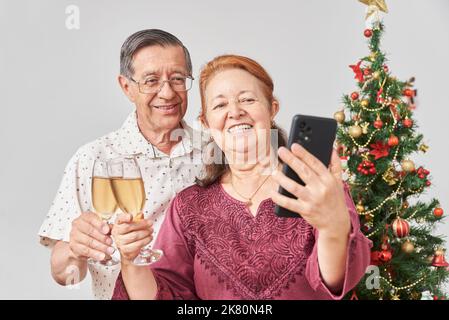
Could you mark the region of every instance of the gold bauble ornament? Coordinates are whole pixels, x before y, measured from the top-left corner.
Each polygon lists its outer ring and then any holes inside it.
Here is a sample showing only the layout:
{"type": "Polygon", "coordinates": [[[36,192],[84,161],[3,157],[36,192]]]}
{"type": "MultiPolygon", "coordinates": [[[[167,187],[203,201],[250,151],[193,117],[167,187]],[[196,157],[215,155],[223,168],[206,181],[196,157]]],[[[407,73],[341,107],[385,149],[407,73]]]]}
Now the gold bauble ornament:
{"type": "Polygon", "coordinates": [[[341,124],[344,123],[345,119],[345,113],[342,111],[338,111],[334,113],[334,118],[337,122],[341,124]]]}
{"type": "Polygon", "coordinates": [[[349,128],[349,133],[353,138],[357,138],[361,136],[363,132],[362,133],[362,129],[357,123],[349,128]]]}
{"type": "Polygon", "coordinates": [[[412,253],[414,251],[414,247],[413,243],[409,240],[408,240],[404,242],[401,247],[403,252],[407,253],[408,254],[412,253]]]}
{"type": "Polygon", "coordinates": [[[413,162],[414,161],[408,160],[403,160],[401,163],[401,165],[402,169],[406,172],[411,172],[415,170],[415,166],[413,162]]]}
{"type": "Polygon", "coordinates": [[[377,71],[373,73],[373,78],[377,80],[378,79],[380,78],[380,73],[381,72],[377,71]]]}
{"type": "Polygon", "coordinates": [[[361,106],[366,108],[367,107],[369,106],[369,100],[365,99],[364,98],[361,102],[361,106]]]}
{"type": "Polygon", "coordinates": [[[377,54],[374,52],[372,52],[369,57],[370,61],[373,62],[377,59],[376,58],[377,54]]]}

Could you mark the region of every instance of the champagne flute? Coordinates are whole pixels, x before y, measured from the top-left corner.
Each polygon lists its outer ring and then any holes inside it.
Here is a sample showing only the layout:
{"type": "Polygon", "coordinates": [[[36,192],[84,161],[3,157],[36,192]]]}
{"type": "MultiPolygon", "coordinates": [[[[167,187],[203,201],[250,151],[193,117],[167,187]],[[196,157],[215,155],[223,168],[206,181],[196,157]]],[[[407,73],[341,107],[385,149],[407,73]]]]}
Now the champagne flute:
{"type": "MultiPolygon", "coordinates": [[[[92,184],[92,201],[93,211],[97,214],[99,218],[105,221],[109,221],[117,209],[117,203],[114,195],[112,189],[111,181],[108,172],[108,162],[100,160],[95,160],[93,165],[92,184]]],[[[119,261],[113,258],[108,256],[104,261],[97,261],[93,259],[88,259],[88,263],[94,265],[98,265],[111,266],[119,264],[119,261]]]]}
{"type": "MultiPolygon", "coordinates": [[[[109,166],[112,189],[119,207],[124,213],[130,213],[133,217],[133,221],[138,221],[144,218],[142,211],[144,207],[146,199],[146,195],[142,178],[139,166],[135,158],[123,158],[123,159],[110,160],[109,166]]],[[[140,252],[133,262],[135,265],[142,266],[146,266],[158,261],[163,254],[162,250],[151,249],[147,246],[140,250],[140,252]]]]}

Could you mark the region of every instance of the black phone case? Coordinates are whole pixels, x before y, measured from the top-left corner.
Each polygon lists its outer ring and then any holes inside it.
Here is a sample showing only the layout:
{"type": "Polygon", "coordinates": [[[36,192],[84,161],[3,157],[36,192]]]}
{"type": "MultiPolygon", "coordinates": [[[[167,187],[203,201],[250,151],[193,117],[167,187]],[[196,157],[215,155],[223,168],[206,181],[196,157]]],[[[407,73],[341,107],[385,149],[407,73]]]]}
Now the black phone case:
{"type": "MultiPolygon", "coordinates": [[[[295,115],[292,121],[288,142],[288,148],[290,149],[293,143],[297,143],[301,145],[323,163],[327,168],[329,165],[332,153],[333,146],[336,136],[337,123],[334,119],[303,115],[295,115]]],[[[302,217],[297,213],[276,205],[275,210],[275,214],[280,217],[299,218],[302,217]]],[[[296,181],[302,185],[306,185],[290,167],[284,164],[283,169],[283,173],[288,177],[296,181]]],[[[296,197],[281,187],[279,189],[279,193],[291,198],[296,198],[296,197]]]]}

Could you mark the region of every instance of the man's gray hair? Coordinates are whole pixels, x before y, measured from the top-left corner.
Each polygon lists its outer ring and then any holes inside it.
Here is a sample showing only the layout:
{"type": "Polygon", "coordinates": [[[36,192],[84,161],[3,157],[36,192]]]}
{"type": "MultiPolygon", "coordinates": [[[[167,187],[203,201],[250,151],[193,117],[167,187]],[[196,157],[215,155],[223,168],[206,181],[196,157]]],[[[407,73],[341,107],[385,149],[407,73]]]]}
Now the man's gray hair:
{"type": "Polygon", "coordinates": [[[189,51],[177,37],[165,31],[157,29],[145,29],[137,32],[128,37],[122,45],[120,53],[120,74],[128,78],[132,77],[134,73],[133,64],[132,65],[134,54],[141,48],[149,46],[160,46],[164,47],[171,46],[180,46],[184,51],[187,70],[190,76],[192,73],[192,65],[189,51]]]}

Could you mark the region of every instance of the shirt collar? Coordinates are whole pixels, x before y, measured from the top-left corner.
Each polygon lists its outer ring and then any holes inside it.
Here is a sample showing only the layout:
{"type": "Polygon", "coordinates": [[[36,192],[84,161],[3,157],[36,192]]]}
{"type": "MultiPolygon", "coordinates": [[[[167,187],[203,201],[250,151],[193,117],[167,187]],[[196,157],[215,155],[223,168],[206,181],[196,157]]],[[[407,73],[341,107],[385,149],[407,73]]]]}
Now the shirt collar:
{"type": "MultiPolygon", "coordinates": [[[[113,147],[119,154],[126,155],[133,155],[144,154],[151,158],[164,157],[168,156],[159,150],[146,139],[142,134],[137,123],[137,115],[135,110],[134,112],[130,113],[120,129],[115,132],[114,143],[113,147]]],[[[171,150],[171,157],[177,157],[189,154],[195,149],[200,151],[204,143],[201,133],[191,127],[183,120],[181,122],[182,129],[178,133],[182,140],[171,150]]]]}

